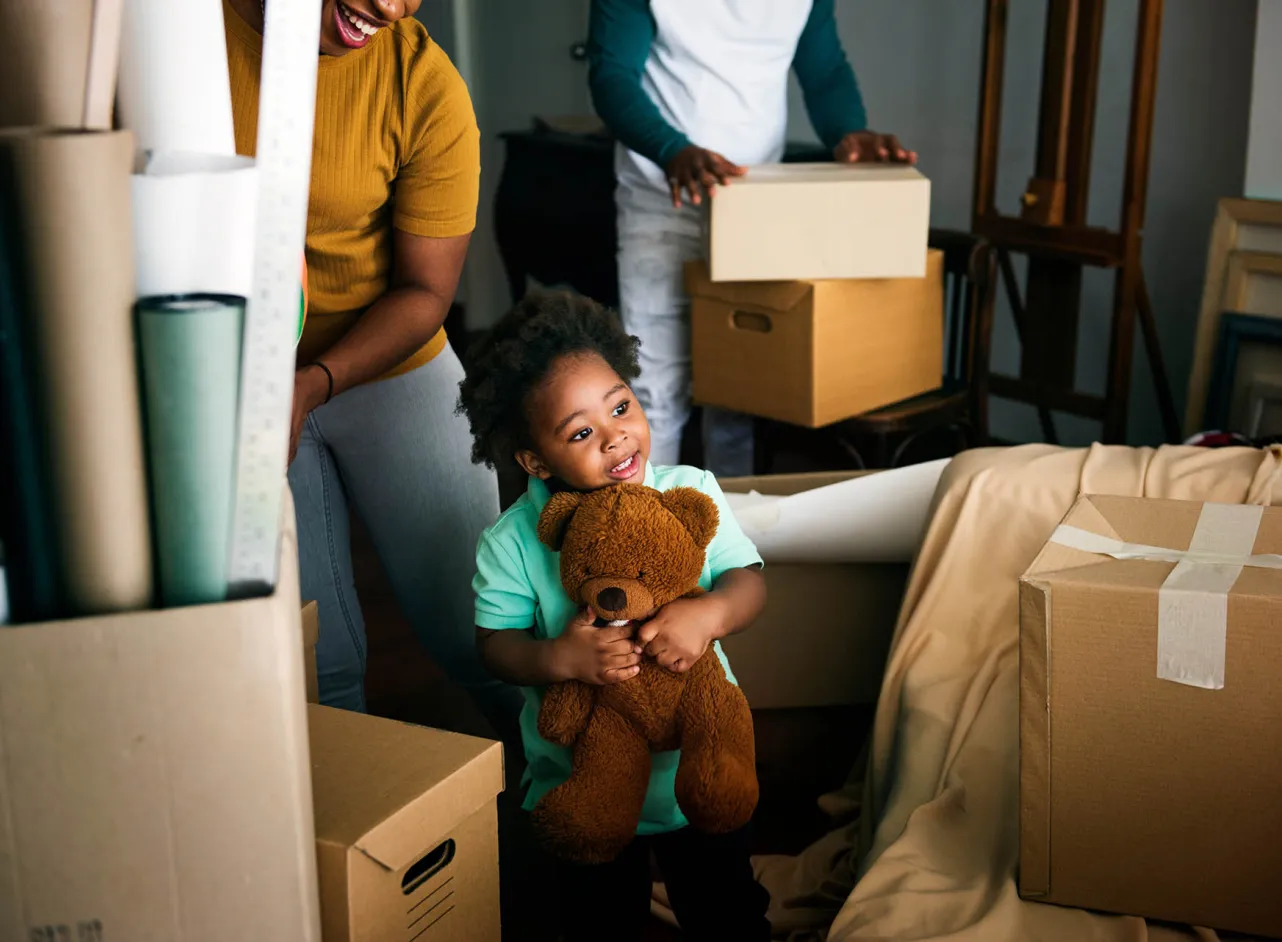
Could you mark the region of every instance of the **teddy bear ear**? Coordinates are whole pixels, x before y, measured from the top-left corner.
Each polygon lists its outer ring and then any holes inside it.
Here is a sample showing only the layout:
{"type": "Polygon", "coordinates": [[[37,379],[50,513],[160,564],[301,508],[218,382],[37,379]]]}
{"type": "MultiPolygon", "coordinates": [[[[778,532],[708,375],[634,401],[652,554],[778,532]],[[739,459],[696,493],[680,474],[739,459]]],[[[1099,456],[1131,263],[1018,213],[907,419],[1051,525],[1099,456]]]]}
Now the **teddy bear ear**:
{"type": "Polygon", "coordinates": [[[715,502],[708,495],[697,489],[690,487],[679,487],[665,492],[662,498],[664,506],[682,523],[700,549],[706,549],[711,542],[718,528],[719,516],[715,502]]]}
{"type": "Polygon", "coordinates": [[[556,552],[560,551],[568,525],[579,507],[582,495],[572,491],[564,491],[553,495],[545,506],[540,516],[537,531],[540,541],[556,552]]]}

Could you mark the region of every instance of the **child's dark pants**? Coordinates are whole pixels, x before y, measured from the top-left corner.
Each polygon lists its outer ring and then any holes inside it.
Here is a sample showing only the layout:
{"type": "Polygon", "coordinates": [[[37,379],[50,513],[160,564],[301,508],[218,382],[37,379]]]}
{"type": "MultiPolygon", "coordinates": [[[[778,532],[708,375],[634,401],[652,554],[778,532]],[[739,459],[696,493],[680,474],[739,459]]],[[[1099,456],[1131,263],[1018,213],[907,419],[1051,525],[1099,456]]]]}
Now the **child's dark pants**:
{"type": "Polygon", "coordinates": [[[712,836],[687,828],[671,833],[637,838],[615,861],[602,865],[579,865],[557,861],[557,882],[563,938],[568,942],[593,942],[639,940],[650,909],[651,885],[650,855],[652,850],[666,885],[669,901],[685,937],[695,942],[730,940],[737,942],[769,942],[771,929],[766,917],[769,894],[754,878],[749,857],[749,828],[725,835],[712,836]]]}

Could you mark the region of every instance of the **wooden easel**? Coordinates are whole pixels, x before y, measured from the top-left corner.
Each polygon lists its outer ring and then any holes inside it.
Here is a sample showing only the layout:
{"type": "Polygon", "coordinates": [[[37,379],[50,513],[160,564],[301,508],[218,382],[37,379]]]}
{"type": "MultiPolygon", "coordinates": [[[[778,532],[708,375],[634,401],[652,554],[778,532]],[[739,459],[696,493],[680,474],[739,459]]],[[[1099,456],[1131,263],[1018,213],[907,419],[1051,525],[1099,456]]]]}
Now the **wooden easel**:
{"type": "Polygon", "coordinates": [[[987,0],[985,38],[972,228],[997,248],[1002,276],[1022,348],[1020,376],[990,375],[991,394],[1036,405],[1047,442],[1057,442],[1051,411],[1055,410],[1101,420],[1103,442],[1122,443],[1126,434],[1136,315],[1154,376],[1166,439],[1178,440],[1179,426],[1141,264],[1141,252],[1163,0],[1140,0],[1121,223],[1117,230],[1086,225],[1092,143],[1100,64],[1105,0],[1048,0],[1048,7],[1035,174],[1023,195],[1020,217],[1003,216],[995,207],[1007,23],[1008,0],[987,0]],[[1074,382],[1083,266],[1116,269],[1106,393],[1101,397],[1077,392],[1074,382]],[[1016,251],[1029,257],[1026,294],[1022,297],[1010,255],[1016,251]]]}

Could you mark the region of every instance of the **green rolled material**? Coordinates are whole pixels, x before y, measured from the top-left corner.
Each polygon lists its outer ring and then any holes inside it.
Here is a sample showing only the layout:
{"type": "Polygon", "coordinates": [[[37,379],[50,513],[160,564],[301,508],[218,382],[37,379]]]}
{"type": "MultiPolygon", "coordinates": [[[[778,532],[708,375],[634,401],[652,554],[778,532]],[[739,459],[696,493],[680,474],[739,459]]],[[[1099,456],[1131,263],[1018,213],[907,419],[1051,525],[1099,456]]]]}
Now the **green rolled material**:
{"type": "Polygon", "coordinates": [[[154,537],[160,598],[165,607],[212,603],[226,599],[233,493],[239,378],[245,298],[228,295],[194,294],[139,299],[137,309],[154,537]]]}

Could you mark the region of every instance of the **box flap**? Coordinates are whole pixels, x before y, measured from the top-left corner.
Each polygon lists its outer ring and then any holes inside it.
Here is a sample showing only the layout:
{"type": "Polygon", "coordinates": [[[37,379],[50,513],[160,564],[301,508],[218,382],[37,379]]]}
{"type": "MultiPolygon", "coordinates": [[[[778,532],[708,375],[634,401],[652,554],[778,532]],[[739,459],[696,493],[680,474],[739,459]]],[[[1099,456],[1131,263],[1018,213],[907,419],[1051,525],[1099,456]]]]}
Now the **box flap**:
{"type": "Polygon", "coordinates": [[[780,311],[789,311],[812,295],[814,283],[810,281],[715,282],[711,280],[708,263],[704,260],[694,260],[685,265],[685,285],[687,293],[693,297],[704,297],[739,306],[780,311]]]}
{"type": "Polygon", "coordinates": [[[319,634],[319,625],[318,604],[314,601],[309,601],[303,606],[301,614],[304,644],[313,646],[318,642],[319,634]]]}
{"type": "Polygon", "coordinates": [[[452,827],[495,798],[504,786],[502,748],[497,742],[311,704],[308,709],[317,841],[354,847],[392,872],[400,870],[449,832],[452,827]]]}
{"type": "MultiPolygon", "coordinates": [[[[1203,502],[1104,495],[1085,495],[1080,497],[1063,520],[1063,524],[1121,541],[1184,551],[1190,546],[1203,506],[1203,502]]],[[[1022,577],[1026,581],[1050,581],[1060,578],[1070,578],[1077,582],[1086,577],[1103,585],[1160,585],[1161,581],[1153,582],[1153,572],[1169,572],[1174,563],[1140,560],[1116,560],[1094,553],[1048,542],[1022,577]],[[1089,572],[1068,573],[1091,568],[1089,572]]],[[[1282,552],[1282,508],[1264,508],[1254,550],[1257,554],[1282,552]]],[[[1243,584],[1255,582],[1258,573],[1247,578],[1243,584]]]]}
{"type": "Polygon", "coordinates": [[[917,182],[926,178],[916,167],[900,164],[839,163],[834,161],[819,163],[779,163],[754,166],[749,173],[735,180],[734,187],[819,183],[823,184],[853,182],[917,182]]]}
{"type": "Polygon", "coordinates": [[[719,484],[725,493],[746,494],[753,492],[774,496],[790,496],[879,472],[875,470],[869,471],[857,471],[809,472],[790,474],[732,477],[721,479],[719,484]]]}

